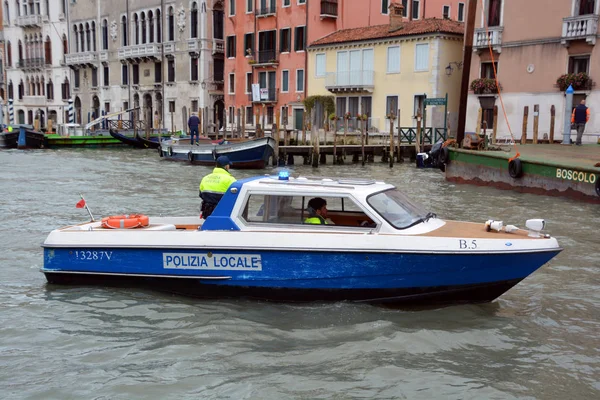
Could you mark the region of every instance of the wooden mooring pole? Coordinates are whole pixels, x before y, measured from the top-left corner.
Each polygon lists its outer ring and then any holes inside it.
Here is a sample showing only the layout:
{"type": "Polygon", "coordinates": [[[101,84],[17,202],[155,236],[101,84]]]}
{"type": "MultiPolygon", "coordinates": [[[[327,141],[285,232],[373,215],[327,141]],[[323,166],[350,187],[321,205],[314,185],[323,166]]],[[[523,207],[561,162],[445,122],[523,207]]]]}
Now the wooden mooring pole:
{"type": "Polygon", "coordinates": [[[527,135],[528,119],[528,115],[529,107],[525,105],[524,109],[523,120],[522,129],[521,144],[526,144],[527,140],[527,135]]]}
{"type": "Polygon", "coordinates": [[[390,117],[390,130],[389,157],[389,168],[393,168],[394,161],[393,163],[394,153],[394,121],[393,114],[391,114],[390,117]]]}
{"type": "Polygon", "coordinates": [[[553,144],[554,142],[555,121],[555,113],[556,115],[555,107],[553,104],[551,107],[550,130],[549,135],[549,144],[553,144]]]}
{"type": "Polygon", "coordinates": [[[533,132],[533,144],[537,144],[538,142],[538,130],[539,124],[538,126],[539,120],[539,105],[535,104],[537,105],[534,105],[534,113],[533,132]]]}

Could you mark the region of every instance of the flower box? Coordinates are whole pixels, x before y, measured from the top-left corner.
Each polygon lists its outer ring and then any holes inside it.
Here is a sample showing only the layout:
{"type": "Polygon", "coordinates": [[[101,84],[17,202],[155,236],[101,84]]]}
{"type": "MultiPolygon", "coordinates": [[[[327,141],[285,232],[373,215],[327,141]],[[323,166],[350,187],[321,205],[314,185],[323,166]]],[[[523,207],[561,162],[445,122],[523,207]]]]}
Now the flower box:
{"type": "Polygon", "coordinates": [[[472,81],[470,85],[470,89],[476,94],[496,94],[502,89],[501,85],[497,85],[495,80],[490,78],[479,78],[472,81]]]}
{"type": "Polygon", "coordinates": [[[574,90],[589,90],[591,85],[591,80],[587,74],[582,72],[576,74],[572,73],[564,74],[559,77],[556,82],[556,86],[558,86],[559,90],[563,92],[571,85],[574,90]]]}

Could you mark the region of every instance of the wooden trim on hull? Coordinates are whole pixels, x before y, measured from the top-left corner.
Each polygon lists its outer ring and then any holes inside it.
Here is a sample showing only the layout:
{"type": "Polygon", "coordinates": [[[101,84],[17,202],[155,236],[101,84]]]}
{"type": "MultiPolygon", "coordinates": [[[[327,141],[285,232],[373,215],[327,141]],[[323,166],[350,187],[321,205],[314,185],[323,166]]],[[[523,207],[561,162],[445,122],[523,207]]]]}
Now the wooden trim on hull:
{"type": "Polygon", "coordinates": [[[415,288],[375,289],[298,289],[207,284],[197,277],[191,277],[187,279],[166,277],[162,278],[119,275],[86,274],[44,271],[49,284],[74,285],[84,285],[145,288],[197,298],[240,298],[269,301],[288,302],[345,301],[407,306],[432,306],[456,304],[491,302],[520,282],[522,278],[497,282],[466,285],[415,288]]]}

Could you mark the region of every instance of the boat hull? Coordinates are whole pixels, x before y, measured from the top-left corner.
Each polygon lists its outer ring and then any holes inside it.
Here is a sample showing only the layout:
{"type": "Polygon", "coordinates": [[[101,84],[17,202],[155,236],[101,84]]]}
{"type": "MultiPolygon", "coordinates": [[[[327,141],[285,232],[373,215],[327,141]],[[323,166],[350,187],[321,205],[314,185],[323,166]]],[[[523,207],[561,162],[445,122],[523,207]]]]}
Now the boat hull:
{"type": "Polygon", "coordinates": [[[440,254],[357,252],[322,252],[249,250],[239,251],[212,249],[191,250],[187,249],[93,248],[67,248],[45,247],[44,252],[44,266],[42,270],[50,283],[68,284],[133,285],[198,297],[217,298],[248,298],[279,301],[350,301],[412,305],[426,305],[489,302],[501,295],[559,253],[560,249],[525,253],[483,254],[440,254]]]}
{"type": "Polygon", "coordinates": [[[19,131],[17,129],[16,131],[10,132],[4,132],[0,133],[0,148],[17,148],[18,144],[19,135],[19,131]]]}

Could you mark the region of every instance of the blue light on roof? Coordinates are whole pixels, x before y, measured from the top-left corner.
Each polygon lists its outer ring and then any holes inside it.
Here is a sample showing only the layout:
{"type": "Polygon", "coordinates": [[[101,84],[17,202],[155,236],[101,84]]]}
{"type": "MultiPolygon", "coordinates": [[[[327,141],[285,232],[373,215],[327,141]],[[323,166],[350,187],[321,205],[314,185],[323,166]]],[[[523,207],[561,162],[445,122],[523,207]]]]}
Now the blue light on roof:
{"type": "Polygon", "coordinates": [[[289,171],[280,171],[279,174],[279,180],[289,180],[289,171]]]}

